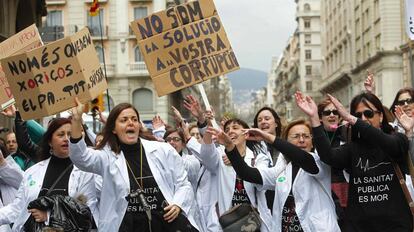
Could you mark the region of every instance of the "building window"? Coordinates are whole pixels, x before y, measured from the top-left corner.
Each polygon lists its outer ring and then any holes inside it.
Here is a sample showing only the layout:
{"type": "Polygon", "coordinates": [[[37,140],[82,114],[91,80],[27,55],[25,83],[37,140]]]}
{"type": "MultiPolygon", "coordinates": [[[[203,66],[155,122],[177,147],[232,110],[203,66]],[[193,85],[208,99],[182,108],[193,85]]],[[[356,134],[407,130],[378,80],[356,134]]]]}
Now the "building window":
{"type": "Polygon", "coordinates": [[[380,34],[375,37],[375,42],[376,50],[378,50],[379,51],[381,47],[381,35],[380,34]]]}
{"type": "Polygon", "coordinates": [[[311,44],[311,34],[305,34],[305,44],[311,44]]]}
{"type": "Polygon", "coordinates": [[[311,23],[310,19],[305,19],[304,22],[304,27],[306,28],[310,28],[311,27],[311,23]]]}
{"type": "MultiPolygon", "coordinates": [[[[100,8],[99,10],[99,14],[96,16],[90,16],[89,11],[88,9],[87,14],[87,25],[89,29],[92,36],[100,36],[101,34],[101,25],[103,29],[104,27],[104,9],[100,8]],[[100,23],[99,21],[100,19],[100,23]]],[[[104,35],[105,33],[103,32],[102,34],[104,35]]]]}
{"type": "Polygon", "coordinates": [[[305,59],[310,60],[308,59],[312,59],[312,55],[311,50],[305,50],[305,59]]]}
{"type": "Polygon", "coordinates": [[[135,62],[143,62],[144,60],[142,53],[140,51],[138,46],[136,46],[134,50],[135,58],[135,62]]]}
{"type": "Polygon", "coordinates": [[[306,90],[308,91],[312,91],[312,81],[306,81],[306,90]]]}
{"type": "Polygon", "coordinates": [[[58,10],[54,10],[56,11],[50,11],[47,13],[46,22],[46,26],[49,27],[57,26],[61,26],[63,25],[62,18],[62,11],[58,10]]]}
{"type": "Polygon", "coordinates": [[[134,20],[140,19],[145,17],[148,16],[148,12],[147,7],[135,7],[134,10],[134,20]]]}
{"type": "Polygon", "coordinates": [[[103,56],[104,54],[102,46],[98,45],[96,46],[95,47],[99,60],[100,63],[104,63],[104,58],[103,56]]]}
{"type": "Polygon", "coordinates": [[[133,104],[140,112],[143,111],[153,111],[153,92],[149,89],[145,88],[141,88],[136,90],[133,92],[133,104]]]}
{"type": "Polygon", "coordinates": [[[310,65],[306,65],[305,70],[306,68],[306,75],[311,75],[312,73],[312,66],[310,65]]]}
{"type": "Polygon", "coordinates": [[[311,10],[310,4],[309,3],[305,3],[307,4],[304,4],[304,11],[307,12],[311,10]]]}

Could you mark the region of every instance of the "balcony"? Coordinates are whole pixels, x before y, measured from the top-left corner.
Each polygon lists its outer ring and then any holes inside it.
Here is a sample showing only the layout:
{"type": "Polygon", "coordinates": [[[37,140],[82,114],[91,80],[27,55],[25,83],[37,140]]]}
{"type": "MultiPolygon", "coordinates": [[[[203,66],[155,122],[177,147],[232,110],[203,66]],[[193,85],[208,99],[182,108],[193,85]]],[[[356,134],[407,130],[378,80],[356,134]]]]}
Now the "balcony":
{"type": "MultiPolygon", "coordinates": [[[[115,64],[106,64],[106,73],[107,77],[109,77],[114,76],[115,72],[115,64]]],[[[104,68],[105,68],[103,63],[101,63],[101,67],[104,72],[105,72],[104,68]]]]}
{"type": "Polygon", "coordinates": [[[66,0],[46,0],[46,4],[47,6],[56,5],[64,5],[66,4],[66,0]]]}
{"type": "Polygon", "coordinates": [[[141,61],[143,62],[141,62],[126,64],[127,66],[127,70],[126,68],[127,75],[133,76],[134,75],[149,76],[149,73],[146,66],[145,62],[141,61]]]}
{"type": "MultiPolygon", "coordinates": [[[[99,27],[94,25],[92,26],[88,26],[88,28],[90,32],[93,39],[100,39],[101,35],[101,31],[99,27]]],[[[107,39],[108,37],[108,26],[103,26],[102,29],[102,33],[103,39],[107,39]]]]}

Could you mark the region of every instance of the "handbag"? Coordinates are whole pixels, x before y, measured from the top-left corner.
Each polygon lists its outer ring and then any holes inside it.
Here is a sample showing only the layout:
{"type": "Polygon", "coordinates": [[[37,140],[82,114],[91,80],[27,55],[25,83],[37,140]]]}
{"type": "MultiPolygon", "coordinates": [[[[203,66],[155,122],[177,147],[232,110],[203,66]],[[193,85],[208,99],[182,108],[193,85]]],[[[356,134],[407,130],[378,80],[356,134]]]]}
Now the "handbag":
{"type": "Polygon", "coordinates": [[[219,222],[222,227],[223,232],[260,232],[261,224],[261,220],[257,209],[250,204],[242,204],[235,206],[222,214],[219,218],[219,222]]]}

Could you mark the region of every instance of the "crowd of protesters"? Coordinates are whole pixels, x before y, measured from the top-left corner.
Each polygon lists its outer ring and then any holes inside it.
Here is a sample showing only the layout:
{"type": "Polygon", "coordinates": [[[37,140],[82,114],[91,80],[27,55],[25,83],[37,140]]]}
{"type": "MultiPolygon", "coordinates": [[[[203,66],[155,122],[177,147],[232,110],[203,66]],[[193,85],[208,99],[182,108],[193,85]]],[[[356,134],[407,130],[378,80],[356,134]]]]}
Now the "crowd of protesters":
{"type": "Polygon", "coordinates": [[[136,108],[128,103],[117,104],[103,121],[103,130],[96,135],[82,123],[84,105],[75,98],[76,106],[70,110],[70,118],[53,118],[45,129],[32,120],[24,122],[14,105],[4,110],[3,115],[14,119],[14,125],[0,143],[0,231],[120,231],[124,232],[143,231],[188,231],[215,232],[220,231],[343,232],[413,232],[413,204],[412,200],[413,188],[410,174],[414,174],[414,88],[404,88],[398,91],[391,106],[387,107],[375,96],[373,76],[369,75],[365,83],[365,91],[353,97],[348,110],[333,96],[328,94],[324,100],[317,103],[310,97],[298,91],[295,95],[296,104],[304,116],[283,125],[282,120],[274,109],[267,107],[261,108],[249,122],[236,118],[223,118],[215,128],[213,111],[204,109],[195,96],[187,96],[182,103],[193,117],[185,119],[175,107],[171,109],[176,124],[168,126],[161,117],[154,115],[151,128],[145,127],[136,108]]]}

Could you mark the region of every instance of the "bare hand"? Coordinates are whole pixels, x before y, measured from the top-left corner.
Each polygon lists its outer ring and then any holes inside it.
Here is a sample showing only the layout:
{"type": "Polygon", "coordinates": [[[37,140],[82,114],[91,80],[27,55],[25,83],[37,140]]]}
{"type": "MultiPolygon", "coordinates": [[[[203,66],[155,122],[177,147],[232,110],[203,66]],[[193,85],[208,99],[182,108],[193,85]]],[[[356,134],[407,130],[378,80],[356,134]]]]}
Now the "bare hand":
{"type": "Polygon", "coordinates": [[[176,205],[168,205],[168,206],[164,208],[164,212],[165,210],[166,212],[163,217],[164,217],[164,221],[165,220],[169,223],[173,222],[179,215],[181,211],[180,207],[179,207],[176,205]]]}
{"type": "Polygon", "coordinates": [[[401,106],[396,106],[395,111],[395,115],[397,119],[404,129],[406,133],[407,137],[408,136],[412,135],[414,126],[414,119],[408,116],[404,111],[401,106]]]}
{"type": "Polygon", "coordinates": [[[227,134],[222,131],[211,126],[209,126],[206,131],[206,133],[209,133],[215,136],[216,140],[219,144],[224,145],[226,148],[226,150],[231,151],[235,146],[231,139],[227,134]]]}
{"type": "Polygon", "coordinates": [[[318,116],[318,110],[316,105],[312,98],[310,96],[306,96],[304,95],[299,91],[298,90],[295,94],[295,98],[297,106],[306,114],[310,117],[314,117],[318,116]]]}
{"type": "Polygon", "coordinates": [[[153,129],[157,130],[158,129],[162,127],[163,126],[165,126],[165,122],[163,121],[159,115],[157,115],[153,117],[152,122],[153,129]]]}
{"type": "Polygon", "coordinates": [[[3,115],[10,118],[15,117],[16,113],[16,109],[15,105],[10,105],[10,106],[3,110],[1,113],[3,115]]]}
{"type": "Polygon", "coordinates": [[[3,166],[6,162],[6,161],[3,154],[1,150],[0,151],[0,166],[3,166]]]}
{"type": "Polygon", "coordinates": [[[175,122],[176,122],[177,127],[181,127],[182,124],[184,120],[180,112],[173,106],[171,106],[171,108],[175,122]]]}
{"type": "Polygon", "coordinates": [[[273,143],[275,139],[275,136],[261,130],[257,128],[252,128],[250,129],[243,129],[243,131],[247,136],[246,140],[257,141],[264,141],[268,143],[273,143]]]}
{"type": "Polygon", "coordinates": [[[328,97],[337,110],[339,114],[344,120],[348,122],[352,125],[354,125],[357,119],[355,116],[351,115],[348,111],[336,98],[329,94],[328,93],[328,97]]]}
{"type": "Polygon", "coordinates": [[[184,107],[188,110],[189,110],[192,115],[197,119],[199,123],[204,123],[205,119],[203,115],[203,111],[200,105],[198,100],[193,97],[192,95],[188,95],[184,101],[184,107]]]}
{"type": "Polygon", "coordinates": [[[107,120],[107,119],[100,110],[98,110],[99,120],[102,124],[106,124],[107,120]]]}
{"type": "Polygon", "coordinates": [[[374,94],[375,90],[374,74],[372,73],[368,70],[367,71],[367,77],[364,83],[364,86],[366,91],[371,93],[374,94]]]}
{"type": "Polygon", "coordinates": [[[228,159],[227,155],[223,155],[222,158],[224,164],[228,166],[231,166],[232,165],[230,160],[228,159]]]}
{"type": "Polygon", "coordinates": [[[223,116],[223,117],[220,121],[220,126],[222,130],[224,130],[224,126],[227,121],[231,119],[225,116],[223,116]]]}
{"type": "Polygon", "coordinates": [[[75,97],[75,100],[76,106],[71,109],[72,115],[72,119],[78,121],[82,121],[82,117],[84,110],[85,105],[81,103],[77,97],[75,97]]]}
{"type": "Polygon", "coordinates": [[[47,221],[47,213],[46,211],[42,211],[37,209],[29,209],[28,212],[32,215],[36,222],[43,222],[47,221]]]}

